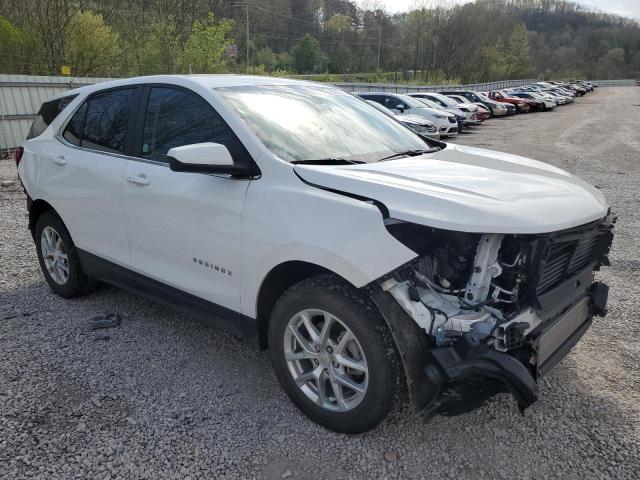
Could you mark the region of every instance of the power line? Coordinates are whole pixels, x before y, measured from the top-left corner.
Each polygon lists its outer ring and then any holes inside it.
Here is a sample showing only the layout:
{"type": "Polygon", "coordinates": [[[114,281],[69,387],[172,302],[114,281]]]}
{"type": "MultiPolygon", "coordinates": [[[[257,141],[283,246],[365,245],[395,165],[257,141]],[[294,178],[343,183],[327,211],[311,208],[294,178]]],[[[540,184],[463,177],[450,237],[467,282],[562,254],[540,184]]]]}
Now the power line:
{"type": "MultiPolygon", "coordinates": [[[[306,24],[310,26],[322,26],[319,22],[311,21],[297,18],[280,14],[264,8],[255,5],[251,8],[255,8],[271,15],[282,19],[287,20],[293,23],[306,24]]],[[[373,31],[377,32],[380,28],[356,28],[357,31],[373,31]]]]}
{"type": "MultiPolygon", "coordinates": [[[[334,45],[338,44],[345,45],[377,45],[377,40],[365,40],[353,42],[341,42],[337,40],[331,41],[316,39],[318,43],[330,45],[334,45]]],[[[304,38],[287,36],[281,35],[275,35],[256,33],[251,33],[251,36],[256,36],[268,38],[281,39],[300,41],[304,38]]]]}

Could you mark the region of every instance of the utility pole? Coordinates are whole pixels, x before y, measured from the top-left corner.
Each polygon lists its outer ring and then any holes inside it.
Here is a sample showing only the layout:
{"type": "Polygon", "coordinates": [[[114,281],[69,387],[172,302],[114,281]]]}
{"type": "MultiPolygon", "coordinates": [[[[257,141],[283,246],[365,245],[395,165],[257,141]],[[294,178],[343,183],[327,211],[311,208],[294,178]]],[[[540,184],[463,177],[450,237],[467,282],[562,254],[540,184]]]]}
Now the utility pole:
{"type": "Polygon", "coordinates": [[[249,6],[247,2],[246,7],[246,73],[250,72],[249,71],[249,59],[250,55],[249,48],[250,50],[249,43],[249,6]]]}
{"type": "Polygon", "coordinates": [[[381,45],[381,27],[379,27],[378,45],[377,64],[377,68],[379,72],[380,70],[380,65],[381,45]]]}

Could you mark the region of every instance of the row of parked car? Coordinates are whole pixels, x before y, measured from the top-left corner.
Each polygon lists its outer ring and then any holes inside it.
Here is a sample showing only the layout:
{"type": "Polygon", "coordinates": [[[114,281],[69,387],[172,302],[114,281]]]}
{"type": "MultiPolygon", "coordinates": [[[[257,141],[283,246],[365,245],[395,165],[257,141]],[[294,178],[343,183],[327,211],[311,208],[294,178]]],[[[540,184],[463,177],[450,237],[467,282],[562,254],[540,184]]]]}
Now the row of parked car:
{"type": "Polygon", "coordinates": [[[589,82],[576,80],[571,80],[566,82],[552,81],[542,81],[530,85],[485,92],[453,89],[439,92],[418,92],[405,94],[385,92],[363,92],[356,94],[385,113],[395,116],[398,120],[418,133],[436,139],[455,136],[469,126],[479,125],[488,118],[513,115],[517,114],[552,110],[559,105],[565,105],[573,102],[575,97],[582,96],[596,87],[589,82]]]}

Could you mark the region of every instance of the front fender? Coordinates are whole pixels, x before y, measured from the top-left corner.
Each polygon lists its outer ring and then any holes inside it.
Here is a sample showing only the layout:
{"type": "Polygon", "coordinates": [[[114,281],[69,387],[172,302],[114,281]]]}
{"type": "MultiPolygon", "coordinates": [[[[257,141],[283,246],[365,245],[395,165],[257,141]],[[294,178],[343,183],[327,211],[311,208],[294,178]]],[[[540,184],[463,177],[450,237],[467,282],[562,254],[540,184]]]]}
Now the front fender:
{"type": "Polygon", "coordinates": [[[288,261],[301,261],[318,265],[342,277],[357,288],[362,287],[414,258],[418,255],[395,239],[386,229],[381,211],[374,204],[335,192],[327,191],[305,184],[291,170],[291,176],[285,181],[276,185],[261,180],[252,182],[248,190],[243,213],[242,224],[245,255],[242,264],[242,314],[256,318],[256,301],[260,287],[264,279],[273,268],[288,261]]]}

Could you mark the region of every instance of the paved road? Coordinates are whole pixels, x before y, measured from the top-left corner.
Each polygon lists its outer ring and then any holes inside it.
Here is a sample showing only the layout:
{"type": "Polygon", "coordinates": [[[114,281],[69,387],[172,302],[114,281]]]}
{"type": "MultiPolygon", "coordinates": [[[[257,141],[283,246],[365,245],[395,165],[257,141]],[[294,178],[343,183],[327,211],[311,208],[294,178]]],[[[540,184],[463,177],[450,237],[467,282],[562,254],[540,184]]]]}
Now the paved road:
{"type": "MultiPolygon", "coordinates": [[[[456,142],[526,155],[562,167],[601,187],[620,217],[610,267],[599,276],[611,285],[609,317],[597,321],[577,348],[541,382],[540,400],[521,417],[510,397],[501,395],[479,410],[454,418],[437,418],[425,426],[405,409],[371,433],[353,437],[335,434],[313,424],[297,411],[279,388],[266,355],[252,344],[190,321],[166,309],[107,286],[87,297],[67,302],[51,294],[38,269],[34,248],[25,226],[24,196],[17,187],[0,188],[0,479],[139,478],[274,478],[369,479],[373,478],[542,479],[640,478],[640,253],[640,88],[602,88],[572,105],[550,112],[489,121],[473,133],[462,135],[456,142]],[[120,327],[92,332],[88,323],[91,316],[118,311],[125,317],[120,327]]],[[[12,162],[0,161],[0,180],[16,179],[12,162]]]]}

